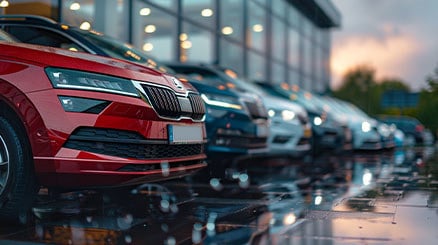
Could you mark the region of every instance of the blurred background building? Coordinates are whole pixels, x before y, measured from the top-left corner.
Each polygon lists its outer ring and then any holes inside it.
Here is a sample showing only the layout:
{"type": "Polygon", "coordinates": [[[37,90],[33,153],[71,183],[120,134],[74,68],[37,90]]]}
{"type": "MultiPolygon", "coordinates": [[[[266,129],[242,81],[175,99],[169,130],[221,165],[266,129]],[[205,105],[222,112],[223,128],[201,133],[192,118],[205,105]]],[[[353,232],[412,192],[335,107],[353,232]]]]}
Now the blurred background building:
{"type": "Polygon", "coordinates": [[[275,83],[297,84],[301,87],[316,92],[323,92],[330,88],[330,67],[331,33],[332,28],[340,26],[341,18],[340,14],[330,0],[38,0],[2,0],[0,4],[1,12],[7,14],[34,14],[52,18],[63,23],[80,27],[84,29],[92,29],[128,42],[163,61],[201,62],[215,64],[231,68],[247,79],[275,83]]]}

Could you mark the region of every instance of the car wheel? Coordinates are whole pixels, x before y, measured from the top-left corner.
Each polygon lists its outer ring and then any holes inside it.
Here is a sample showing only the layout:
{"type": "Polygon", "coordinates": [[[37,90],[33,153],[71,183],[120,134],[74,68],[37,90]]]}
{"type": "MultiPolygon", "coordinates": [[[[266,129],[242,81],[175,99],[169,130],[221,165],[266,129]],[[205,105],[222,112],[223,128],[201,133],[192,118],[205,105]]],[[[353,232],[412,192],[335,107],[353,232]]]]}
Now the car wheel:
{"type": "Polygon", "coordinates": [[[34,199],[37,188],[36,181],[30,148],[25,138],[20,136],[19,131],[5,118],[0,115],[0,220],[6,220],[10,222],[24,224],[28,222],[30,217],[30,208],[34,199]]]}

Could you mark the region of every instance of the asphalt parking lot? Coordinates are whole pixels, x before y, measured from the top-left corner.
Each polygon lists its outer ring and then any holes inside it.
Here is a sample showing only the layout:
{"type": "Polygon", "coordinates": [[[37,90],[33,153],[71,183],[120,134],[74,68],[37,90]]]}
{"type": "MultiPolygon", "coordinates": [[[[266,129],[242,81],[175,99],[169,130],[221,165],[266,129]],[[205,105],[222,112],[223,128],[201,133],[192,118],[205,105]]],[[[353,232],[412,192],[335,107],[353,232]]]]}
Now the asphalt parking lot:
{"type": "Polygon", "coordinates": [[[55,200],[42,190],[33,209],[34,221],[26,226],[13,226],[0,222],[0,244],[221,244],[401,244],[437,244],[438,237],[438,154],[435,147],[416,147],[384,152],[362,152],[340,156],[325,155],[304,160],[274,159],[250,159],[242,164],[244,171],[231,172],[228,181],[191,177],[175,181],[141,185],[134,188],[115,190],[87,190],[60,194],[55,200]]]}

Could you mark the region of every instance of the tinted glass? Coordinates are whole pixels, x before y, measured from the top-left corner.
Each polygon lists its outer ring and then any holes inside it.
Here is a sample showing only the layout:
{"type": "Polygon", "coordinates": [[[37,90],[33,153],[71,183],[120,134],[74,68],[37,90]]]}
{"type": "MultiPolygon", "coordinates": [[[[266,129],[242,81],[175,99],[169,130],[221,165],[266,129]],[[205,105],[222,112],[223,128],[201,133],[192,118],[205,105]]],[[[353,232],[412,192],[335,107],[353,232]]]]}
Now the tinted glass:
{"type": "Polygon", "coordinates": [[[60,34],[53,31],[36,27],[18,26],[10,26],[5,28],[7,32],[8,32],[15,37],[20,41],[26,43],[59,48],[67,49],[73,51],[86,51],[77,44],[60,34]]]}

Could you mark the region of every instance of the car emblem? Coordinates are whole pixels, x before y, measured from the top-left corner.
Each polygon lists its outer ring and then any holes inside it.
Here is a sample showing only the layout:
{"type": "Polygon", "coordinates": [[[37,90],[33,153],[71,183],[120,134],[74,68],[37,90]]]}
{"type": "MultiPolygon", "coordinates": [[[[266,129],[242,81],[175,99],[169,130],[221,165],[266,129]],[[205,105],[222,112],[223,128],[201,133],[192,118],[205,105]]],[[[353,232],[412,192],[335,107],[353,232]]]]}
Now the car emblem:
{"type": "Polygon", "coordinates": [[[172,80],[174,84],[177,88],[182,89],[184,88],[184,84],[183,86],[182,82],[175,78],[172,78],[172,80]]]}

